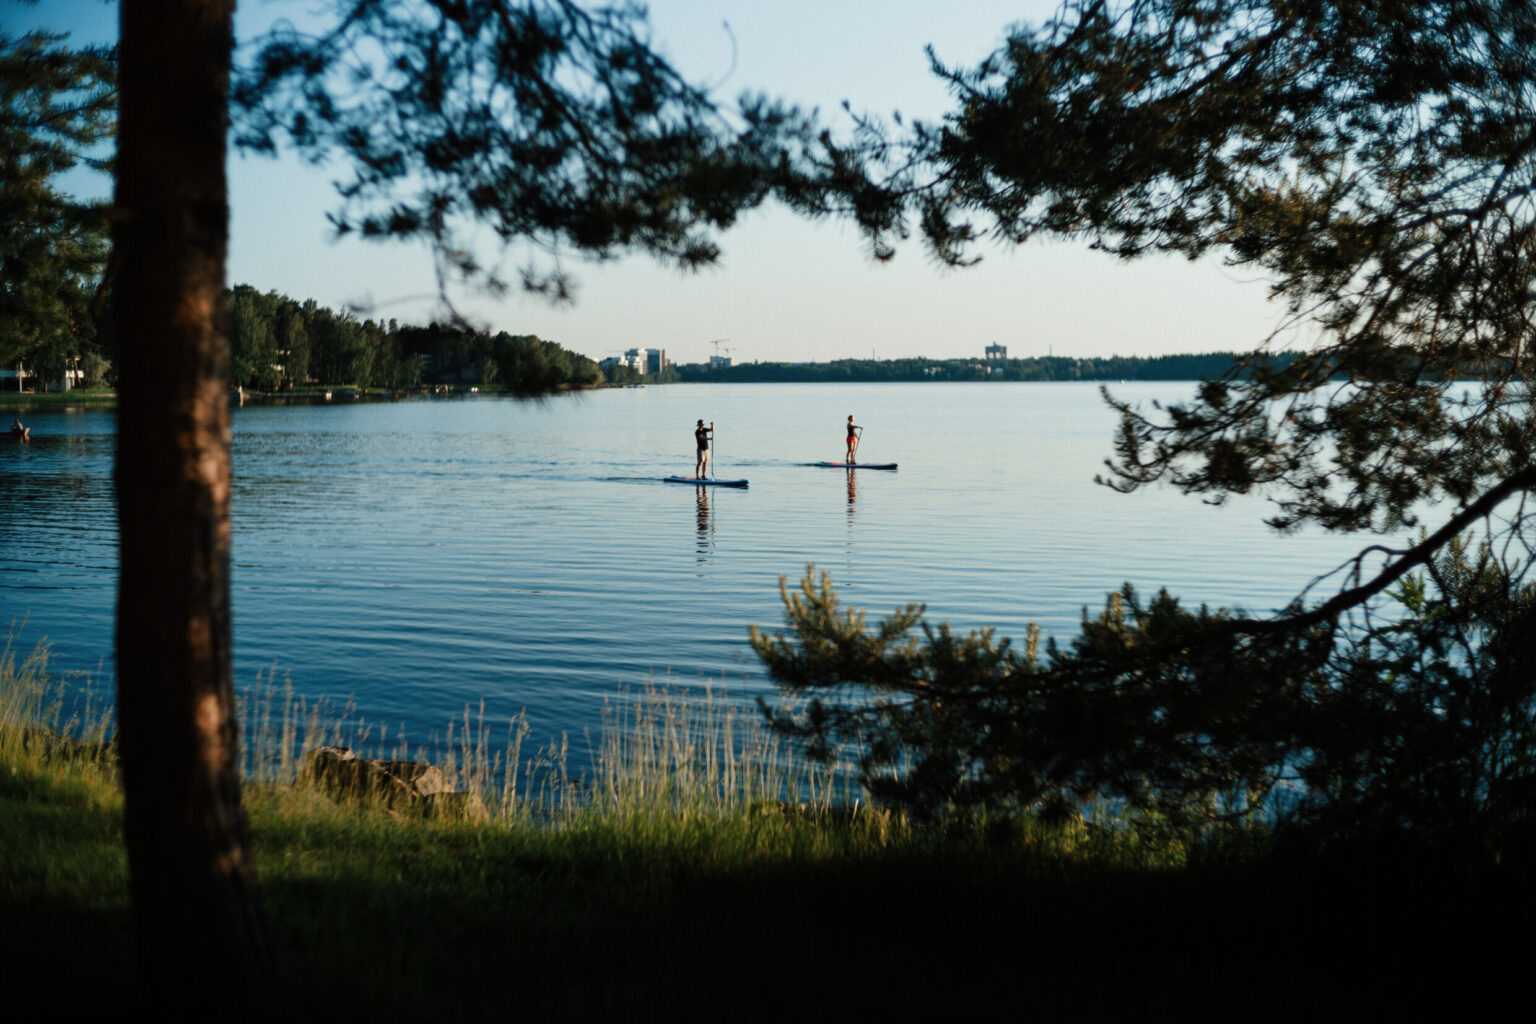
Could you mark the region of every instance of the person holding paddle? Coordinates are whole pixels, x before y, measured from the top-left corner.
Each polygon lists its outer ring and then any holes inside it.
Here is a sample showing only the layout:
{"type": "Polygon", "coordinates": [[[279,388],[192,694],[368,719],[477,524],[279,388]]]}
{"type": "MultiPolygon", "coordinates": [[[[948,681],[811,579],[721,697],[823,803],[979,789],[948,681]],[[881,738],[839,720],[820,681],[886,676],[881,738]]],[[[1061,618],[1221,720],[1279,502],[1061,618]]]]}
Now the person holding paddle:
{"type": "Polygon", "coordinates": [[[862,432],[862,427],[854,425],[854,415],[849,415],[847,422],[847,431],[846,435],[847,443],[845,460],[847,464],[854,464],[857,445],[862,432]]]}
{"type": "Polygon", "coordinates": [[[695,478],[704,478],[709,460],[710,442],[714,427],[713,421],[706,427],[703,420],[698,419],[695,434],[697,452],[695,478]]]}

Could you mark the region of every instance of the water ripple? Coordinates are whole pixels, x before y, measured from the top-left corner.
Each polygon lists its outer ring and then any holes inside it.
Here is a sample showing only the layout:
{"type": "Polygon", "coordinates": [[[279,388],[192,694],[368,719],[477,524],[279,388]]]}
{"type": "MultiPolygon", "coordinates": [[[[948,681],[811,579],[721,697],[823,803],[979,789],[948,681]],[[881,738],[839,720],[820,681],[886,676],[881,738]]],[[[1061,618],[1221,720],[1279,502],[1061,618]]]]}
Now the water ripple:
{"type": "MultiPolygon", "coordinates": [[[[235,415],[232,573],[237,677],[243,687],[276,664],[307,698],[355,699],[368,718],[393,721],[422,738],[483,697],[496,715],[526,709],[544,734],[596,729],[603,699],[649,679],[752,696],[769,689],[746,643],[746,625],[780,626],[779,577],[796,582],[809,562],[832,574],[846,601],[881,616],[910,601],[926,601],[931,618],[1020,636],[1031,620],[1064,638],[1126,580],[1147,591],[1164,585],[1188,601],[1274,609],[1353,548],[1340,538],[1277,537],[1260,526],[1257,502],[1216,510],[1161,491],[1121,497],[1093,484],[1115,423],[1090,385],[760,385],[650,388],[533,405],[494,399],[238,409],[235,415]],[[662,485],[662,476],[692,472],[692,422],[701,416],[720,425],[719,473],[752,478],[744,492],[662,485]],[[822,470],[804,463],[841,456],[841,425],[850,410],[866,425],[864,457],[899,461],[896,473],[822,470]]],[[[111,480],[114,430],[110,413],[32,416],[34,444],[0,453],[0,598],[7,621],[27,620],[25,643],[47,634],[61,669],[93,672],[112,645],[117,547],[111,480]]],[[[1128,396],[1175,398],[1183,385],[1157,385],[1128,396]]]]}

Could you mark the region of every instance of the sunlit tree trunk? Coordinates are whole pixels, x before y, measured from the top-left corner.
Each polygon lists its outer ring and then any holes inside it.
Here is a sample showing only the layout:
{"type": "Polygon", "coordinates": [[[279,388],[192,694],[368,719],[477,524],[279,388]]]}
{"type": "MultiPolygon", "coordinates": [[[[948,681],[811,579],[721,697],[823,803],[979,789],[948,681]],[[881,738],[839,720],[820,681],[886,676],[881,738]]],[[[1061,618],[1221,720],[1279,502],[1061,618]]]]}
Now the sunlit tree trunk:
{"type": "Polygon", "coordinates": [[[118,710],[132,898],[143,980],[152,1005],[171,1012],[260,1017],[272,1009],[270,963],[241,798],[232,682],[229,592],[230,419],[227,395],[228,355],[223,294],[228,222],[225,160],[233,3],[228,0],[123,0],[120,57],[120,114],[114,236],[114,310],[121,346],[117,475],[121,562],[117,641],[118,710]]]}

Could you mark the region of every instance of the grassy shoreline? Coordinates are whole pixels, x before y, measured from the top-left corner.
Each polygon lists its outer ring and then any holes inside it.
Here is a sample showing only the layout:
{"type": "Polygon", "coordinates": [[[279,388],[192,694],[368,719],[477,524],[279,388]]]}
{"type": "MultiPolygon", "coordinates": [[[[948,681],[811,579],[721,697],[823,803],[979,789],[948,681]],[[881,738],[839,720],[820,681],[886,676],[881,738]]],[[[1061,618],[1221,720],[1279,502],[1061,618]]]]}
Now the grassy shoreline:
{"type": "Polygon", "coordinates": [[[42,411],[56,410],[63,407],[82,405],[97,407],[115,405],[117,398],[116,392],[109,389],[77,389],[72,391],[35,393],[31,392],[0,391],[0,408],[8,411],[34,409],[42,411]]]}
{"type": "MultiPolygon", "coordinates": [[[[409,397],[467,397],[471,395],[498,397],[517,397],[516,392],[494,385],[451,385],[441,392],[422,387],[400,390],[381,388],[360,388],[341,386],[330,388],[312,386],[275,393],[247,391],[242,399],[235,399],[231,390],[232,400],[244,405],[283,404],[299,402],[341,402],[361,398],[369,401],[398,400],[409,397]]],[[[0,391],[0,409],[12,414],[28,411],[53,411],[74,406],[101,408],[114,406],[118,399],[114,389],[78,389],[65,392],[30,392],[0,391]]],[[[603,384],[595,386],[565,386],[550,395],[625,386],[603,384]]]]}
{"type": "MultiPolygon", "coordinates": [[[[440,1019],[525,1015],[542,1020],[951,1018],[1001,1015],[1055,1020],[1351,1020],[1414,1011],[1454,997],[1462,1015],[1524,984],[1532,904],[1524,865],[1483,878],[1449,877],[1424,864],[1373,856],[1322,861],[1257,842],[1192,848],[1149,829],[1095,827],[1079,820],[1049,827],[1024,814],[920,826],[899,815],[829,800],[803,808],[757,795],[721,800],[723,750],[745,750],[736,720],[680,720],[686,709],[643,694],[632,707],[657,727],[615,731],[584,803],[546,814],[517,805],[481,824],[404,816],[370,801],[338,801],[281,779],[249,783],[246,796],[267,912],[293,1003],[307,1014],[440,1019]],[[1513,922],[1521,939],[1499,938],[1513,922]]],[[[87,717],[61,724],[44,650],[20,661],[7,649],[0,663],[0,930],[0,960],[20,983],[6,998],[11,1010],[119,1011],[135,989],[120,798],[107,746],[22,744],[20,725],[72,732],[94,745],[105,733],[87,717]]],[[[485,746],[472,727],[458,778],[490,777],[485,746]]],[[[281,734],[307,744],[305,715],[288,711],[281,734]]]]}

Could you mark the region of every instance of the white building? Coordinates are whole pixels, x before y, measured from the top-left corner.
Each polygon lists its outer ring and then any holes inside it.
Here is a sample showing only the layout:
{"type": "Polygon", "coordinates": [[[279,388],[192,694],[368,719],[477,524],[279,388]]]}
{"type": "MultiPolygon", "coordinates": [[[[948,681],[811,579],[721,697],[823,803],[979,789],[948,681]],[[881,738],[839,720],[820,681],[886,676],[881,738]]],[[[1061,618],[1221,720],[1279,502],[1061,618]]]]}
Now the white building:
{"type": "Polygon", "coordinates": [[[21,392],[30,390],[67,391],[81,386],[83,379],[83,373],[76,365],[66,369],[61,376],[45,382],[36,374],[28,370],[23,363],[18,362],[17,367],[0,369],[0,390],[21,392]]]}
{"type": "Polygon", "coordinates": [[[633,348],[626,351],[623,357],[624,365],[629,366],[642,374],[661,374],[670,364],[666,357],[664,349],[646,348],[633,348]]]}

